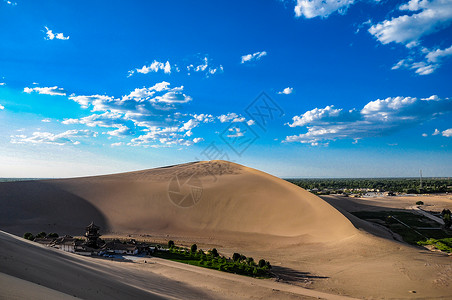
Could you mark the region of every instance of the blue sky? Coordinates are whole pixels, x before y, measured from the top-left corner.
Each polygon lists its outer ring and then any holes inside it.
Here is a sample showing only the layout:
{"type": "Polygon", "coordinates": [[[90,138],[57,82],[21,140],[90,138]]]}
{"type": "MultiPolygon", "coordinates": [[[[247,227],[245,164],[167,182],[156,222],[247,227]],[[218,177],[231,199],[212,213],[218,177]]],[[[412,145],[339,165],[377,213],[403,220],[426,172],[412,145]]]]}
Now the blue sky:
{"type": "Polygon", "coordinates": [[[356,0],[240,1],[93,1],[26,1],[0,0],[0,177],[59,177],[101,174],[150,168],[197,160],[224,159],[251,166],[281,177],[373,177],[416,176],[421,168],[425,176],[451,176],[452,158],[450,154],[452,143],[452,0],[360,1],[356,0]]]}

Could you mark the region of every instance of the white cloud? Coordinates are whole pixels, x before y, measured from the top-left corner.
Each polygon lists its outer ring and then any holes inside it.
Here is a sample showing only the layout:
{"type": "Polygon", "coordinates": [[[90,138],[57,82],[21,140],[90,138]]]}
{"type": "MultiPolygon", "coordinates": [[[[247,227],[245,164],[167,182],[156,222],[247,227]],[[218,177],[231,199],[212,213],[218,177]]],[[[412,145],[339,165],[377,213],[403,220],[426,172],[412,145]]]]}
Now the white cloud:
{"type": "Polygon", "coordinates": [[[9,0],[5,0],[3,1],[9,5],[14,6],[18,5],[16,4],[18,3],[9,0]]]}
{"type": "Polygon", "coordinates": [[[239,127],[232,127],[227,130],[231,133],[226,136],[229,138],[235,138],[244,136],[244,131],[243,133],[239,127]]]}
{"type": "Polygon", "coordinates": [[[49,123],[52,121],[48,118],[44,119],[42,119],[41,122],[49,123]]]}
{"type": "Polygon", "coordinates": [[[423,133],[422,135],[423,137],[427,137],[429,135],[427,133],[423,133]]]}
{"type": "Polygon", "coordinates": [[[452,2],[448,0],[434,0],[430,1],[424,0],[412,0],[398,8],[402,11],[407,11],[410,13],[393,18],[374,25],[369,28],[369,32],[377,38],[381,43],[386,44],[393,42],[403,44],[409,47],[413,47],[419,44],[420,39],[424,36],[434,33],[444,28],[450,24],[452,20],[452,2]]]}
{"type": "Polygon", "coordinates": [[[230,121],[235,122],[245,122],[246,120],[244,117],[239,115],[235,113],[227,113],[229,114],[224,114],[217,117],[220,121],[221,123],[230,122],[230,121]]]}
{"type": "Polygon", "coordinates": [[[241,62],[242,64],[246,62],[255,61],[259,60],[263,57],[267,55],[267,52],[265,51],[259,51],[261,52],[256,52],[252,54],[248,54],[241,57],[241,62]]]}
{"type": "Polygon", "coordinates": [[[67,40],[71,37],[67,36],[63,36],[65,35],[62,33],[55,33],[47,27],[45,27],[46,38],[44,39],[51,40],[56,39],[63,40],[67,40]]]}
{"type": "Polygon", "coordinates": [[[304,16],[305,18],[309,18],[320,17],[325,18],[337,10],[341,14],[345,13],[350,5],[354,3],[354,0],[297,0],[297,3],[294,9],[296,17],[304,16]]]}
{"type": "Polygon", "coordinates": [[[111,131],[106,132],[106,134],[111,135],[109,136],[114,136],[118,137],[131,135],[133,134],[132,130],[128,127],[123,125],[120,125],[118,129],[111,131]]]}
{"type": "Polygon", "coordinates": [[[324,108],[316,108],[299,116],[294,116],[292,124],[285,124],[291,127],[306,127],[308,132],[297,135],[287,136],[285,142],[315,143],[340,139],[360,139],[368,137],[381,136],[388,135],[406,128],[417,126],[424,122],[440,116],[444,114],[452,112],[452,100],[448,98],[442,99],[434,95],[432,97],[420,99],[411,97],[391,97],[381,100],[379,99],[368,103],[359,111],[353,109],[346,111],[342,109],[336,109],[332,106],[328,106],[324,108]]]}
{"type": "Polygon", "coordinates": [[[77,145],[81,143],[75,139],[85,138],[96,137],[98,133],[88,130],[69,130],[64,132],[57,134],[46,132],[33,132],[31,136],[21,135],[15,135],[11,136],[11,143],[20,144],[30,143],[31,144],[48,144],[59,145],[72,144],[77,145]]]}
{"type": "Polygon", "coordinates": [[[124,145],[124,142],[116,142],[118,143],[113,143],[112,142],[111,147],[122,146],[124,145]]]}
{"type": "Polygon", "coordinates": [[[293,88],[288,87],[284,89],[281,91],[277,93],[279,94],[284,94],[288,95],[292,93],[293,92],[293,88]]]}
{"type": "Polygon", "coordinates": [[[427,53],[426,58],[429,62],[435,63],[439,62],[444,58],[452,55],[452,46],[450,46],[450,47],[443,50],[439,49],[436,49],[431,51],[427,53]]]}
{"type": "Polygon", "coordinates": [[[3,86],[7,84],[3,82],[0,82],[0,86],[3,86]]]}
{"type": "Polygon", "coordinates": [[[194,138],[193,141],[194,143],[198,143],[204,141],[204,139],[202,138],[194,138]]]}
{"type": "Polygon", "coordinates": [[[437,129],[435,129],[432,135],[435,136],[435,135],[439,135],[440,133],[441,132],[437,129]]]}
{"type": "Polygon", "coordinates": [[[205,74],[206,77],[210,77],[212,75],[223,72],[224,70],[223,66],[222,65],[216,66],[212,66],[208,57],[206,55],[205,57],[201,59],[201,63],[197,65],[191,64],[186,67],[189,76],[190,74],[191,76],[191,72],[199,72],[205,74]]]}
{"type": "Polygon", "coordinates": [[[452,128],[445,130],[442,132],[442,136],[447,137],[451,137],[452,135],[452,128]]]}
{"type": "Polygon", "coordinates": [[[169,61],[166,61],[166,63],[160,62],[156,60],[154,60],[151,64],[147,66],[145,65],[141,68],[137,68],[128,72],[128,77],[132,76],[135,72],[143,74],[147,74],[151,72],[157,72],[161,69],[164,73],[169,74],[171,73],[171,65],[169,61]]]}
{"type": "Polygon", "coordinates": [[[5,107],[4,106],[0,104],[0,110],[4,110],[5,107]]]}
{"type": "Polygon", "coordinates": [[[339,116],[339,115],[342,110],[343,109],[335,109],[334,106],[327,106],[324,108],[316,108],[310,111],[305,112],[303,115],[297,116],[295,116],[291,119],[293,120],[292,124],[286,124],[292,127],[303,126],[307,124],[312,123],[315,121],[328,118],[331,117],[335,117],[339,116]]]}
{"type": "Polygon", "coordinates": [[[38,94],[55,95],[64,96],[66,95],[66,91],[62,88],[60,88],[56,86],[52,87],[37,87],[33,88],[25,87],[23,91],[26,93],[28,93],[37,92],[38,94]]]}

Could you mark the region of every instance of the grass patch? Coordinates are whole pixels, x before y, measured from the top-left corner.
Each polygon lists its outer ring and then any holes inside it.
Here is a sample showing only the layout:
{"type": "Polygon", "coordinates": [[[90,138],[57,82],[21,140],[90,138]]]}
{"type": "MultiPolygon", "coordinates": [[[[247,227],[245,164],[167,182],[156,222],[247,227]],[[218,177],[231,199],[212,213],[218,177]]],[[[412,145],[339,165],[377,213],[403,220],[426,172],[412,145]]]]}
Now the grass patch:
{"type": "Polygon", "coordinates": [[[207,253],[205,253],[201,250],[193,252],[185,248],[173,246],[167,251],[156,251],[153,256],[178,262],[211,269],[248,276],[262,278],[267,278],[271,277],[269,272],[271,265],[264,260],[260,260],[257,265],[252,258],[247,258],[242,255],[234,260],[219,255],[216,251],[212,251],[213,249],[207,253]]]}
{"type": "Polygon", "coordinates": [[[424,246],[425,245],[432,245],[439,250],[450,253],[452,253],[452,238],[435,239],[431,238],[425,241],[420,241],[416,244],[424,246]]]}

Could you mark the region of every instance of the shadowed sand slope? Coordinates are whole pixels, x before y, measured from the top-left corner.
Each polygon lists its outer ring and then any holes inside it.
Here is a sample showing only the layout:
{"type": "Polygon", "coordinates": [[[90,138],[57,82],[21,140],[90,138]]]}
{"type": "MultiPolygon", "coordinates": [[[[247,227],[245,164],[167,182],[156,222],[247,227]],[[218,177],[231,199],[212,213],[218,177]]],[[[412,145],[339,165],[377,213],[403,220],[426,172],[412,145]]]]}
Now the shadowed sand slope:
{"type": "Polygon", "coordinates": [[[109,231],[119,233],[177,233],[190,232],[198,236],[219,233],[248,233],[272,235],[287,237],[303,236],[307,241],[336,240],[356,234],[356,229],[344,216],[323,200],[283,180],[259,171],[236,164],[222,161],[192,163],[149,170],[104,176],[22,183],[18,182],[1,187],[4,192],[1,199],[2,211],[2,228],[18,234],[31,230],[27,225],[40,223],[44,229],[47,224],[61,224],[63,229],[71,225],[78,226],[80,232],[80,226],[86,224],[89,218],[107,227],[109,231]],[[31,207],[26,209],[24,218],[23,207],[31,207]]]}
{"type": "Polygon", "coordinates": [[[54,249],[41,246],[1,231],[0,232],[0,299],[66,299],[70,296],[85,299],[166,299],[170,298],[185,299],[212,299],[213,297],[185,284],[148,272],[138,271],[128,268],[127,263],[122,266],[111,262],[92,259],[54,249]]]}

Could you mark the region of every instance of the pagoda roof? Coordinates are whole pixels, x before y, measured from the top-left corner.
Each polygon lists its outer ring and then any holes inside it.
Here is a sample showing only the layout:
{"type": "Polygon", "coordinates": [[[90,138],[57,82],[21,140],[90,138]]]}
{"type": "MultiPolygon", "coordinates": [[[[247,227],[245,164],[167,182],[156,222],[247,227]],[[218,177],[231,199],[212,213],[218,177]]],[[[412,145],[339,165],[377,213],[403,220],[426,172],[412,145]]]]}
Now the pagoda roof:
{"type": "Polygon", "coordinates": [[[93,221],[86,227],[86,230],[92,229],[96,229],[99,230],[100,228],[99,226],[95,225],[93,221]]]}

